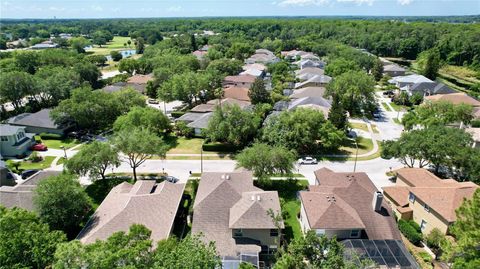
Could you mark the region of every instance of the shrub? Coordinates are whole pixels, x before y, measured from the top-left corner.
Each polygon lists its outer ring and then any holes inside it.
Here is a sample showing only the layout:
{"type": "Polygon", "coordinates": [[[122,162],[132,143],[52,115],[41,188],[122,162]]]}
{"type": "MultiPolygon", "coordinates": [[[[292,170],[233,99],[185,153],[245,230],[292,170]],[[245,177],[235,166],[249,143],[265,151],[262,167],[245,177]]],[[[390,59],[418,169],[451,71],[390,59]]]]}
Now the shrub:
{"type": "Polygon", "coordinates": [[[187,123],[183,121],[177,121],[175,124],[175,132],[177,136],[184,136],[188,138],[193,136],[193,129],[187,126],[187,123]]]}
{"type": "Polygon", "coordinates": [[[480,120],[472,120],[471,122],[471,126],[474,128],[480,128],[480,120]]]}
{"type": "Polygon", "coordinates": [[[430,263],[432,260],[432,258],[430,254],[424,251],[422,251],[418,253],[418,256],[425,262],[430,263]]]}
{"type": "Polygon", "coordinates": [[[403,234],[411,243],[415,245],[419,245],[419,244],[422,239],[422,234],[418,231],[414,225],[412,225],[412,221],[406,221],[401,219],[398,223],[399,230],[403,233],[403,234]]]}
{"type": "Polygon", "coordinates": [[[173,111],[172,110],[171,115],[173,118],[178,118],[184,115],[185,113],[186,112],[178,111],[173,111]]]}
{"type": "Polygon", "coordinates": [[[439,255],[440,249],[441,244],[446,240],[445,236],[438,228],[434,228],[427,236],[426,238],[426,242],[427,246],[431,248],[433,252],[437,255],[439,255]]]}
{"type": "Polygon", "coordinates": [[[40,135],[41,139],[54,140],[62,140],[63,138],[63,136],[58,134],[48,133],[41,133],[40,135]]]}
{"type": "Polygon", "coordinates": [[[29,160],[33,163],[39,162],[43,160],[43,158],[38,154],[39,153],[35,151],[33,152],[32,153],[28,159],[29,160]]]}
{"type": "Polygon", "coordinates": [[[203,146],[203,151],[209,151],[228,152],[234,152],[240,149],[240,148],[230,144],[222,143],[205,143],[203,146]]]}
{"type": "Polygon", "coordinates": [[[112,60],[117,62],[121,60],[123,57],[121,53],[117,51],[112,51],[111,50],[110,55],[112,58],[112,60]]]}

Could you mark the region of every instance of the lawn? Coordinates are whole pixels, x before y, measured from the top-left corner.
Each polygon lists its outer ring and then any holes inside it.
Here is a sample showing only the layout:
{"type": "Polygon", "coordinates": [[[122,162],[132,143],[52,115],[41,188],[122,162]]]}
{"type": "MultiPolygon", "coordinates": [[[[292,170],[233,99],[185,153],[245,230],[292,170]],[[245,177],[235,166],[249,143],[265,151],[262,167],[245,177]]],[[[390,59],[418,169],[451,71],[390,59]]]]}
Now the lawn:
{"type": "Polygon", "coordinates": [[[474,84],[475,83],[480,83],[480,78],[477,77],[478,73],[471,69],[467,67],[462,66],[444,65],[439,71],[439,73],[443,76],[450,76],[455,78],[461,82],[474,84]]]}
{"type": "Polygon", "coordinates": [[[63,146],[67,149],[71,148],[77,145],[81,144],[81,142],[75,139],[70,138],[60,139],[41,139],[40,136],[35,136],[35,139],[36,141],[41,140],[43,144],[45,144],[48,148],[55,149],[61,149],[61,146],[63,146]]]}
{"type": "Polygon", "coordinates": [[[363,130],[361,131],[369,132],[367,125],[367,124],[362,123],[358,123],[354,122],[356,123],[350,123],[348,124],[352,127],[351,128],[356,129],[363,130]]]}
{"type": "Polygon", "coordinates": [[[393,120],[396,124],[400,124],[401,126],[401,122],[396,118],[393,118],[393,120]]]}
{"type": "Polygon", "coordinates": [[[387,111],[391,111],[390,107],[386,104],[388,103],[383,102],[381,103],[385,110],[387,111]]]}
{"type": "Polygon", "coordinates": [[[390,103],[390,104],[392,108],[396,111],[408,111],[408,107],[402,105],[398,105],[393,102],[390,103]]]}
{"type": "MultiPolygon", "coordinates": [[[[20,162],[19,170],[25,171],[23,170],[40,169],[45,169],[50,167],[53,161],[56,157],[54,156],[45,156],[43,160],[39,162],[23,161],[20,162]]],[[[8,165],[11,166],[11,164],[8,165]]]]}
{"type": "Polygon", "coordinates": [[[99,45],[93,45],[95,46],[91,49],[87,51],[92,52],[95,54],[104,55],[109,55],[112,50],[133,49],[135,49],[135,44],[134,46],[133,39],[131,45],[126,47],[123,45],[131,38],[127,37],[115,36],[112,41],[108,42],[106,45],[102,45],[102,47],[97,46],[99,45]]]}
{"type": "MultiPolygon", "coordinates": [[[[372,150],[373,148],[373,142],[371,139],[362,137],[358,137],[357,139],[358,147],[358,155],[363,154],[368,152],[372,150]]],[[[339,151],[330,153],[328,154],[346,154],[355,155],[356,153],[356,147],[354,141],[351,139],[346,139],[342,147],[340,147],[339,151]]]]}
{"type": "Polygon", "coordinates": [[[166,138],[167,145],[168,144],[170,148],[170,150],[166,153],[169,154],[200,154],[201,152],[201,148],[204,140],[200,138],[188,138],[172,136],[170,136],[166,138]]]}
{"type": "Polygon", "coordinates": [[[281,201],[282,215],[284,220],[285,228],[284,232],[285,234],[285,238],[289,243],[292,239],[301,237],[302,235],[301,227],[297,216],[299,215],[300,211],[300,202],[297,198],[297,192],[303,190],[307,189],[308,185],[309,185],[307,180],[272,180],[264,182],[256,181],[253,183],[260,188],[266,191],[278,191],[279,196],[281,201]]]}

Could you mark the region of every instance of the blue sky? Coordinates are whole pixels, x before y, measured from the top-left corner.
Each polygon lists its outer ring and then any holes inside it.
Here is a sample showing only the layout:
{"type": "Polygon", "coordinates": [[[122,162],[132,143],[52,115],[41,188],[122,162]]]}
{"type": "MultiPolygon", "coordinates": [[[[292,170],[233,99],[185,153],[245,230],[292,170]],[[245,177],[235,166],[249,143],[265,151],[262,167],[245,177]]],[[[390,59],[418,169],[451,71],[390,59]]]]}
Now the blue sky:
{"type": "Polygon", "coordinates": [[[193,17],[216,16],[306,16],[345,15],[392,16],[441,15],[473,15],[480,14],[480,0],[241,0],[132,0],[0,0],[0,18],[54,18],[103,18],[128,17],[193,17]]]}

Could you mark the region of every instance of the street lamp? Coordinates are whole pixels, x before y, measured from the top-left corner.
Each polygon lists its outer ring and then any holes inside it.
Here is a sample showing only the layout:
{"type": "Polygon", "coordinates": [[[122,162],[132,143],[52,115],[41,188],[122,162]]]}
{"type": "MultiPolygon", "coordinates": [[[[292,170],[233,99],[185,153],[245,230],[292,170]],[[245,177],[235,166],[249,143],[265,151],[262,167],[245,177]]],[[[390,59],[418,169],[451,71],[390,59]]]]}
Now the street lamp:
{"type": "Polygon", "coordinates": [[[66,161],[67,160],[67,156],[66,149],[62,144],[60,147],[62,149],[63,149],[64,153],[64,157],[66,161]]]}

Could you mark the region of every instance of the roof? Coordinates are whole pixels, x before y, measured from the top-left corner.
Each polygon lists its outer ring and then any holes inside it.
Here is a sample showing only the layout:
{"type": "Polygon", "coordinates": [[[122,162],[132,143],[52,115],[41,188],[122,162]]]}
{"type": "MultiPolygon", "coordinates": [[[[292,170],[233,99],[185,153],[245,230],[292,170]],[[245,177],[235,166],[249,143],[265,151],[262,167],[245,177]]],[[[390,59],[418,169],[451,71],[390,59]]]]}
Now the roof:
{"type": "Polygon", "coordinates": [[[467,93],[452,93],[450,94],[439,94],[425,97],[426,100],[431,101],[445,101],[450,102],[454,104],[467,104],[471,105],[475,107],[480,107],[480,102],[466,94],[467,93]]]}
{"type": "Polygon", "coordinates": [[[208,127],[208,123],[210,119],[213,114],[213,112],[208,112],[210,113],[203,113],[203,115],[199,117],[199,118],[188,124],[187,123],[187,127],[193,128],[204,129],[208,127]]]}
{"type": "Polygon", "coordinates": [[[390,64],[383,67],[384,72],[388,72],[386,71],[393,72],[405,72],[406,70],[406,69],[398,65],[394,64],[390,64]]]}
{"type": "Polygon", "coordinates": [[[87,224],[77,237],[82,243],[92,243],[98,240],[104,240],[114,233],[121,231],[127,231],[132,224],[142,224],[152,231],[151,238],[155,241],[162,240],[168,238],[183,194],[185,184],[176,184],[165,181],[158,184],[153,180],[138,180],[134,185],[124,182],[114,187],[103,201],[89,220],[87,224]]]}
{"type": "Polygon", "coordinates": [[[325,87],[306,87],[304,88],[298,89],[293,92],[290,96],[291,99],[297,99],[307,97],[322,97],[325,95],[326,89],[325,87]]]}
{"type": "Polygon", "coordinates": [[[0,133],[2,136],[6,136],[15,135],[18,131],[20,129],[24,129],[24,127],[14,126],[7,124],[0,124],[0,133]]]}
{"type": "Polygon", "coordinates": [[[220,101],[221,106],[222,105],[237,105],[241,108],[243,109],[244,108],[251,105],[251,102],[247,101],[237,100],[239,99],[230,98],[226,97],[228,98],[217,99],[213,99],[207,102],[207,104],[213,104],[218,105],[220,101]]]}
{"type": "Polygon", "coordinates": [[[192,229],[192,234],[203,234],[202,240],[206,242],[215,242],[218,254],[222,256],[237,256],[239,252],[251,252],[258,253],[262,249],[256,244],[237,241],[232,236],[232,232],[230,227],[260,228],[267,227],[272,227],[272,219],[267,215],[266,211],[270,208],[274,210],[280,210],[278,195],[276,191],[265,192],[253,185],[253,180],[252,173],[248,171],[237,171],[228,173],[212,172],[203,172],[194,203],[194,211],[192,229]],[[250,200],[252,195],[255,196],[255,201],[250,200]],[[257,196],[261,196],[259,202],[257,196]]]}
{"type": "Polygon", "coordinates": [[[204,115],[204,113],[195,113],[190,112],[183,114],[183,115],[175,120],[175,121],[179,121],[192,122],[198,119],[204,115]]]}
{"type": "Polygon", "coordinates": [[[316,83],[325,84],[329,83],[332,79],[332,78],[326,75],[316,75],[303,82],[295,84],[295,88],[302,88],[310,83],[316,83]]]}
{"type": "Polygon", "coordinates": [[[195,50],[197,51],[192,52],[193,55],[197,57],[197,59],[201,59],[202,58],[206,55],[207,55],[207,51],[199,50],[195,50]]]}
{"type": "Polygon", "coordinates": [[[302,97],[304,98],[293,99],[295,100],[291,101],[288,107],[288,110],[292,110],[295,109],[300,106],[305,105],[316,105],[324,107],[329,109],[331,106],[330,101],[322,97],[302,97]]]}
{"type": "Polygon", "coordinates": [[[213,112],[215,109],[216,105],[214,104],[210,104],[206,103],[208,104],[201,104],[194,107],[189,111],[194,112],[203,113],[208,112],[213,112]]]}
{"type": "Polygon", "coordinates": [[[127,82],[129,83],[136,84],[147,84],[149,80],[150,81],[154,80],[153,74],[149,74],[145,75],[141,74],[136,74],[138,75],[133,75],[133,76],[128,78],[127,82]]]}
{"type": "Polygon", "coordinates": [[[456,93],[456,91],[441,83],[431,82],[419,82],[421,83],[416,83],[411,86],[410,89],[411,92],[421,92],[422,94],[427,93],[430,95],[439,94],[445,94],[456,93]]]}
{"type": "Polygon", "coordinates": [[[318,206],[315,207],[305,207],[308,220],[311,225],[319,225],[315,228],[327,229],[325,228],[335,228],[338,222],[342,224],[338,227],[352,227],[362,224],[369,239],[400,239],[401,237],[391,212],[385,201],[382,202],[381,212],[374,211],[372,204],[374,193],[378,191],[366,173],[361,172],[351,173],[338,173],[326,168],[322,168],[314,172],[318,185],[308,187],[310,192],[314,192],[321,193],[305,196],[302,192],[302,203],[306,197],[312,200],[308,202],[318,206]],[[312,221],[316,219],[320,220],[317,224],[312,221]],[[327,195],[330,197],[330,203],[328,200],[327,195]],[[333,202],[332,196],[335,197],[333,202]]]}
{"type": "Polygon", "coordinates": [[[263,73],[263,71],[262,70],[254,69],[248,69],[240,73],[240,75],[251,75],[256,77],[260,77],[263,73]]]}
{"type": "Polygon", "coordinates": [[[14,186],[0,186],[0,204],[3,206],[8,208],[17,207],[32,211],[34,210],[33,199],[34,194],[33,191],[41,180],[51,176],[55,176],[61,173],[60,171],[40,171],[18,184],[14,186]]]}
{"type": "Polygon", "coordinates": [[[27,115],[20,119],[14,121],[9,123],[15,125],[24,126],[37,127],[53,129],[61,129],[62,127],[56,124],[50,116],[51,109],[43,109],[35,113],[30,113],[32,114],[24,113],[27,114],[27,115]]]}
{"type": "Polygon", "coordinates": [[[305,67],[305,68],[298,70],[295,71],[296,76],[298,76],[307,74],[324,75],[324,70],[320,68],[316,67],[305,67]]]}
{"type": "Polygon", "coordinates": [[[383,189],[386,194],[392,198],[397,205],[404,206],[408,205],[408,193],[413,193],[419,199],[426,204],[432,209],[449,222],[454,222],[456,218],[455,210],[462,204],[464,198],[468,199],[472,197],[475,191],[479,186],[471,182],[458,182],[452,179],[446,179],[442,180],[427,170],[420,168],[403,168],[396,171],[398,177],[409,186],[402,186],[384,187],[383,189]]]}
{"type": "Polygon", "coordinates": [[[226,76],[224,80],[225,82],[242,83],[252,83],[254,82],[256,78],[255,76],[247,75],[238,75],[234,76],[226,76]]]}
{"type": "Polygon", "coordinates": [[[264,64],[258,63],[254,63],[252,64],[246,64],[243,66],[242,67],[243,70],[254,69],[262,71],[266,70],[266,66],[264,64]]]}
{"type": "Polygon", "coordinates": [[[423,82],[434,82],[422,75],[414,74],[411,75],[403,76],[398,76],[393,78],[389,80],[389,83],[394,83],[392,84],[398,83],[402,83],[413,84],[423,82]]]}
{"type": "Polygon", "coordinates": [[[239,100],[244,101],[250,101],[250,98],[248,94],[249,93],[249,89],[244,87],[227,87],[223,89],[225,98],[230,98],[239,100]]]}
{"type": "Polygon", "coordinates": [[[480,142],[480,128],[466,128],[465,131],[471,134],[474,141],[476,142],[480,142]]]}

